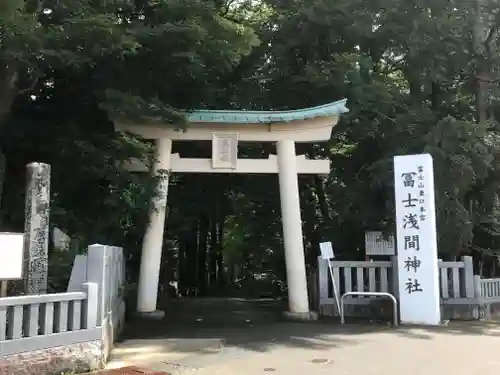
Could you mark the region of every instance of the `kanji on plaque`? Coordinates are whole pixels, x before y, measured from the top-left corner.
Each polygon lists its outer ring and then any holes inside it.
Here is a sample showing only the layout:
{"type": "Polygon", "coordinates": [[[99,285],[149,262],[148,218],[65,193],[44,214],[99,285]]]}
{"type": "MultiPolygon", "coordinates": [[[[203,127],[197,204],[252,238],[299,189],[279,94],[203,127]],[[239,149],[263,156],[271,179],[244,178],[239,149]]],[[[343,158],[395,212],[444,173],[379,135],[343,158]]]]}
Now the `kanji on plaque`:
{"type": "Polygon", "coordinates": [[[396,218],[396,235],[400,306],[400,316],[402,323],[423,324],[439,324],[441,319],[440,310],[439,281],[435,219],[434,184],[432,157],[427,154],[399,156],[394,157],[394,175],[396,218]]]}

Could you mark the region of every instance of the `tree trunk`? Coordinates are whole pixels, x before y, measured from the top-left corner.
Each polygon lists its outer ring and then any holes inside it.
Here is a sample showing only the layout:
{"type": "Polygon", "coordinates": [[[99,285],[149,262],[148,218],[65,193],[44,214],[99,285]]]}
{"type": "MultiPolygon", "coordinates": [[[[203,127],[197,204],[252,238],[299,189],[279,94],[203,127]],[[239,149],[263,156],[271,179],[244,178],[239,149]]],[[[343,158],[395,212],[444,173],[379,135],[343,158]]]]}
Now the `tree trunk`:
{"type": "Polygon", "coordinates": [[[186,268],[187,270],[186,261],[186,242],[184,238],[181,238],[179,242],[178,265],[177,264],[178,270],[178,288],[182,295],[184,295],[184,291],[187,287],[186,278],[186,268]]]}
{"type": "Polygon", "coordinates": [[[226,278],[224,266],[223,261],[223,241],[224,225],[226,218],[223,216],[221,220],[219,221],[218,226],[218,246],[219,244],[217,255],[217,276],[218,284],[222,290],[225,286],[226,282],[226,278]]]}
{"type": "Polygon", "coordinates": [[[486,2],[485,0],[477,0],[476,15],[476,23],[474,31],[474,43],[476,55],[478,56],[476,77],[477,81],[476,107],[477,113],[477,122],[483,122],[488,120],[490,110],[489,101],[491,88],[492,72],[492,57],[491,45],[496,33],[496,26],[490,25],[491,15],[487,14],[484,9],[486,2]]]}
{"type": "Polygon", "coordinates": [[[198,255],[198,282],[197,284],[200,297],[201,296],[205,296],[207,291],[207,254],[208,246],[209,224],[208,219],[204,213],[200,219],[199,230],[198,255]]]}
{"type": "MultiPolygon", "coordinates": [[[[2,132],[3,128],[11,110],[12,104],[16,95],[17,74],[13,64],[9,66],[5,64],[0,66],[0,139],[2,136],[2,132]]],[[[3,190],[5,175],[6,159],[0,145],[0,207],[1,209],[2,190],[3,190]]],[[[2,223],[0,223],[1,228],[2,223]]]]}
{"type": "Polygon", "coordinates": [[[324,227],[321,231],[321,237],[326,227],[331,229],[333,222],[330,212],[330,208],[328,203],[326,194],[323,182],[319,176],[313,176],[314,184],[315,189],[318,201],[319,209],[321,213],[322,219],[322,223],[324,227]]]}
{"type": "Polygon", "coordinates": [[[212,218],[210,222],[210,244],[209,267],[209,283],[211,288],[216,285],[217,279],[217,257],[219,250],[220,245],[218,241],[218,234],[217,227],[218,223],[216,219],[212,218]]]}
{"type": "Polygon", "coordinates": [[[305,238],[309,240],[310,244],[306,250],[305,256],[306,260],[306,264],[315,264],[316,258],[318,253],[319,245],[321,239],[318,230],[322,224],[318,220],[316,206],[315,202],[316,200],[312,191],[312,186],[308,186],[305,190],[307,191],[307,199],[303,200],[305,201],[303,206],[304,218],[303,217],[304,225],[304,230],[305,238]]]}
{"type": "Polygon", "coordinates": [[[0,126],[3,126],[11,110],[12,105],[17,93],[17,83],[18,79],[17,66],[12,62],[0,62],[0,126]]]}
{"type": "Polygon", "coordinates": [[[197,282],[197,265],[198,235],[198,223],[196,220],[193,224],[191,232],[187,234],[186,243],[184,272],[185,276],[186,286],[186,295],[193,295],[196,288],[197,282]]]}

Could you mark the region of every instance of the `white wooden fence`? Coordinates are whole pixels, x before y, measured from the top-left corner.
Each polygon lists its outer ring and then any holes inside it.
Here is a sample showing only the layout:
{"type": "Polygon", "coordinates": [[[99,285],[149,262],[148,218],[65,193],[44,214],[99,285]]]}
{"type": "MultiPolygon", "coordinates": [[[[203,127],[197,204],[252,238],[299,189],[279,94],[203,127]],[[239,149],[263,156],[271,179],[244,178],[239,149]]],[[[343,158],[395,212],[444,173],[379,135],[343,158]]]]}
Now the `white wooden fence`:
{"type": "Polygon", "coordinates": [[[64,346],[86,341],[101,340],[101,329],[98,325],[97,315],[98,291],[98,285],[94,283],[82,284],[82,292],[0,298],[0,352],[1,356],[59,346],[64,346]]]}
{"type": "Polygon", "coordinates": [[[439,260],[440,282],[440,295],[444,304],[458,304],[467,303],[466,301],[476,297],[475,292],[473,268],[473,259],[469,256],[464,256],[461,261],[443,261],[439,260]]]}
{"type": "Polygon", "coordinates": [[[483,300],[492,303],[500,303],[500,278],[481,279],[479,276],[476,276],[476,281],[479,285],[479,292],[483,300]]]}
{"type": "MultiPolygon", "coordinates": [[[[393,276],[393,261],[375,261],[371,262],[363,261],[334,261],[332,264],[333,273],[337,288],[338,293],[342,295],[348,292],[388,292],[392,293],[394,289],[394,281],[398,279],[393,276]]],[[[328,268],[328,262],[318,257],[319,277],[319,301],[320,305],[330,305],[335,304],[331,279],[328,268]]],[[[346,304],[366,304],[370,302],[371,297],[346,297],[346,304]]]]}
{"type": "Polygon", "coordinates": [[[7,355],[98,340],[103,342],[103,358],[105,359],[111,350],[115,335],[124,325],[125,306],[122,295],[125,270],[122,248],[100,245],[93,245],[88,248],[88,254],[76,257],[67,293],[51,294],[0,298],[0,358],[7,355]]]}
{"type": "MultiPolygon", "coordinates": [[[[390,261],[332,261],[334,279],[340,295],[350,292],[388,292],[398,297],[397,257],[393,256],[390,261]]],[[[440,292],[443,304],[467,304],[477,297],[473,269],[472,257],[464,256],[461,261],[453,262],[447,262],[439,261],[440,277],[440,292]]],[[[320,307],[335,304],[331,279],[328,268],[328,262],[318,257],[318,267],[319,303],[320,307]]],[[[352,296],[345,299],[346,304],[355,305],[368,304],[373,297],[352,296]]],[[[496,284],[495,288],[500,288],[500,284],[496,284]]],[[[493,290],[493,286],[484,287],[493,290]]]]}

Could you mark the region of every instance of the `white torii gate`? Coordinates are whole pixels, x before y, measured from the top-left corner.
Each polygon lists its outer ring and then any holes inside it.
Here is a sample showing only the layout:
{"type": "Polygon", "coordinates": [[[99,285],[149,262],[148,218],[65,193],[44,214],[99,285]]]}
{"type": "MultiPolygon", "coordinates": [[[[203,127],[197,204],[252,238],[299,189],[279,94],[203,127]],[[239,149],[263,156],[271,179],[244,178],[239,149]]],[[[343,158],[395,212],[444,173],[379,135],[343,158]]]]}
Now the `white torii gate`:
{"type": "MultiPolygon", "coordinates": [[[[302,156],[296,156],[295,142],[308,142],[326,141],[330,139],[333,126],[337,124],[340,114],[348,112],[345,99],[325,105],[311,108],[289,111],[216,111],[204,110],[189,113],[187,131],[176,131],[172,125],[150,122],[142,124],[115,123],[116,130],[132,132],[146,139],[154,139],[156,144],[156,160],[152,166],[153,173],[163,170],[186,173],[243,173],[248,174],[277,173],[279,177],[280,195],[287,276],[289,309],[286,314],[290,319],[307,320],[314,318],[309,309],[298,182],[298,174],[330,174],[330,160],[309,160],[302,156]],[[212,159],[183,158],[178,154],[171,154],[173,141],[195,141],[197,140],[212,140],[212,159]],[[238,159],[237,141],[248,142],[277,142],[277,155],[270,155],[268,159],[238,159]]],[[[137,309],[139,313],[152,313],[156,311],[157,297],[168,187],[168,177],[160,182],[160,195],[155,199],[150,215],[150,221],[143,240],[138,291],[137,309]]],[[[128,168],[137,171],[147,171],[149,167],[132,160],[128,168]]]]}

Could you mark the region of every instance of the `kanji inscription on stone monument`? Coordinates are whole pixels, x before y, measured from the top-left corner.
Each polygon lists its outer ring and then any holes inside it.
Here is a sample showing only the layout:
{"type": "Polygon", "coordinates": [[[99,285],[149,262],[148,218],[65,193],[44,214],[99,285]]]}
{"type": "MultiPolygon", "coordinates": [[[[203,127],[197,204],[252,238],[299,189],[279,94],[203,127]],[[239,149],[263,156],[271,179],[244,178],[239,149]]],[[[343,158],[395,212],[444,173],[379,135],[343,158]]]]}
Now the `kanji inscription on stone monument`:
{"type": "Polygon", "coordinates": [[[50,165],[42,163],[30,163],[27,167],[27,184],[25,210],[25,223],[24,268],[23,274],[24,286],[24,292],[27,294],[41,294],[47,292],[48,254],[49,217],[50,205],[50,165]]]}

